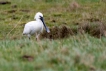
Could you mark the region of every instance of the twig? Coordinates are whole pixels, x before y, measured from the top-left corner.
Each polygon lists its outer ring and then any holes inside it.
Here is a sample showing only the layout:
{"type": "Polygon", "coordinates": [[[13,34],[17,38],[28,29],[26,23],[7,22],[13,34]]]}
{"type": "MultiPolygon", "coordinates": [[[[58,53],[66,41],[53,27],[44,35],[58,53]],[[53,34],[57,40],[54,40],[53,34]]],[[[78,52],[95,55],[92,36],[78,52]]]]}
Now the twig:
{"type": "Polygon", "coordinates": [[[10,33],[18,26],[18,23],[20,23],[21,19],[22,21],[23,16],[22,14],[22,16],[16,25],[15,25],[13,29],[12,28],[10,32],[8,32],[7,36],[11,34],[10,33]]]}

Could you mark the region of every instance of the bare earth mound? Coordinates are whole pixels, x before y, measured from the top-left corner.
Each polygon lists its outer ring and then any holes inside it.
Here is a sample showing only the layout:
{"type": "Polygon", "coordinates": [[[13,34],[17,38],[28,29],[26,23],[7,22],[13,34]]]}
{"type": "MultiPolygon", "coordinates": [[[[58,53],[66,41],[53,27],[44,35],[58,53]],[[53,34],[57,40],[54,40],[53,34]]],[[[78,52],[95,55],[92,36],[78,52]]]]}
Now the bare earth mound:
{"type": "Polygon", "coordinates": [[[44,31],[41,36],[41,38],[55,39],[60,39],[68,37],[71,35],[74,35],[79,33],[83,34],[84,33],[90,34],[92,36],[99,38],[102,36],[106,36],[106,25],[100,22],[94,22],[90,23],[83,23],[77,26],[79,27],[76,29],[70,28],[66,26],[63,26],[59,27],[55,26],[51,28],[50,29],[51,32],[48,34],[48,33],[44,31]]]}

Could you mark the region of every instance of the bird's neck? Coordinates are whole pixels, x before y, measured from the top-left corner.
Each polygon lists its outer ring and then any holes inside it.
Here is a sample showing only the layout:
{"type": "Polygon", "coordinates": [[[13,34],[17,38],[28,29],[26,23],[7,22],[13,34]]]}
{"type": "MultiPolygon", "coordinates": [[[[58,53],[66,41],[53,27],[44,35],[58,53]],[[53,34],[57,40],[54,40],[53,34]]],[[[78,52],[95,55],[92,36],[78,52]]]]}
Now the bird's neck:
{"type": "Polygon", "coordinates": [[[39,19],[35,20],[38,21],[42,23],[44,23],[39,19]]]}

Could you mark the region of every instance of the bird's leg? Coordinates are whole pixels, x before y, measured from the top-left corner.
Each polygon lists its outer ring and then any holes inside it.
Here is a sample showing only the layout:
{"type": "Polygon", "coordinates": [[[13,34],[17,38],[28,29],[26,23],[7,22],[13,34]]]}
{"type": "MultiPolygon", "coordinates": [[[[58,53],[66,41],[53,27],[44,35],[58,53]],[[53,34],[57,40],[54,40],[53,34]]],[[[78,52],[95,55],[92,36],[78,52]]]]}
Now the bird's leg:
{"type": "Polygon", "coordinates": [[[40,33],[36,34],[36,39],[38,42],[37,41],[38,44],[41,48],[41,50],[44,50],[41,43],[38,41],[40,41],[39,37],[40,33]]]}
{"type": "Polygon", "coordinates": [[[30,41],[30,34],[27,35],[29,39],[30,41]]]}
{"type": "Polygon", "coordinates": [[[39,34],[36,34],[36,40],[39,41],[40,41],[39,36],[39,34]]]}

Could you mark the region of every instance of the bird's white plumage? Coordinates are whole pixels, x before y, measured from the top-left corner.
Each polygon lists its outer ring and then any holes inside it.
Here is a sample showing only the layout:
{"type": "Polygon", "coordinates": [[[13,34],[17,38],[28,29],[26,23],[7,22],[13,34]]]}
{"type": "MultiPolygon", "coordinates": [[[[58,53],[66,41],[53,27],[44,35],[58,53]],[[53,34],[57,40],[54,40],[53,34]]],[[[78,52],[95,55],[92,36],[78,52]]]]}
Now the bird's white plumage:
{"type": "Polygon", "coordinates": [[[39,34],[43,31],[43,27],[44,27],[43,23],[40,18],[41,17],[43,17],[43,14],[39,12],[37,13],[36,14],[34,18],[35,19],[37,20],[35,21],[31,21],[25,24],[24,31],[23,29],[23,34],[28,36],[30,39],[30,35],[35,34],[36,34],[36,38],[38,38],[39,34]]]}
{"type": "Polygon", "coordinates": [[[32,35],[33,34],[42,32],[43,28],[43,24],[36,21],[30,21],[32,22],[28,22],[27,25],[26,23],[24,29],[23,34],[31,34],[32,35]],[[39,25],[38,26],[38,24],[39,24],[39,25]]]}
{"type": "Polygon", "coordinates": [[[36,15],[34,17],[34,19],[39,20],[40,16],[44,17],[42,16],[44,15],[40,12],[36,13],[36,15]]]}

